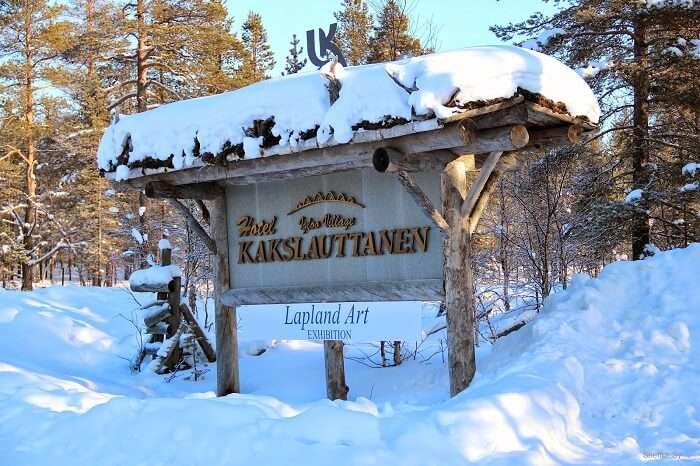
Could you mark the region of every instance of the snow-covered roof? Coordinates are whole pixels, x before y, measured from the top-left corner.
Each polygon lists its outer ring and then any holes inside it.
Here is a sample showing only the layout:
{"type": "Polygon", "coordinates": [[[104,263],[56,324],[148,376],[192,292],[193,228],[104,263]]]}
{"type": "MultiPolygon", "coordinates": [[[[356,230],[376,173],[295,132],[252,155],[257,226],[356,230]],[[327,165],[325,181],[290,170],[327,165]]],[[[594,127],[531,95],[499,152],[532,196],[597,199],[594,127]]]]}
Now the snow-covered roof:
{"type": "Polygon", "coordinates": [[[172,103],[140,114],[123,115],[104,132],[98,151],[98,166],[106,172],[115,172],[116,181],[144,174],[133,168],[160,168],[170,171],[211,163],[300,151],[326,146],[356,142],[364,131],[432,120],[433,124],[413,125],[408,132],[434,129],[444,122],[471,110],[523,94],[561,114],[594,124],[598,122],[600,111],[597,100],[586,82],[574,71],[553,58],[531,50],[510,46],[484,46],[433,54],[386,63],[343,68],[338,64],[330,64],[318,71],[267,80],[231,92],[172,103]]]}

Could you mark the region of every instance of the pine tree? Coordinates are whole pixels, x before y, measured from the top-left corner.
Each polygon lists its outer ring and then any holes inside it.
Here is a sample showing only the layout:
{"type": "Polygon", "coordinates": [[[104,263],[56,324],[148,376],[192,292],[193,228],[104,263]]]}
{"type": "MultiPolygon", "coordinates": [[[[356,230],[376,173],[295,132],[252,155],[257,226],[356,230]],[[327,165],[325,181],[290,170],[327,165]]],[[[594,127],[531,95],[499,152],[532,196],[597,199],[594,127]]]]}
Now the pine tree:
{"type": "Polygon", "coordinates": [[[12,158],[22,165],[24,184],[22,188],[22,197],[14,206],[5,206],[12,211],[12,221],[18,230],[23,249],[22,272],[22,289],[29,290],[33,289],[33,267],[43,256],[57,252],[52,248],[46,251],[38,240],[44,221],[40,205],[38,181],[36,171],[39,160],[38,142],[50,129],[48,119],[51,114],[49,107],[56,99],[38,96],[39,82],[61,80],[63,74],[57,64],[62,53],[70,47],[74,36],[72,24],[60,18],[65,7],[42,0],[14,0],[8,2],[0,12],[0,56],[4,56],[0,68],[0,76],[11,85],[3,89],[7,98],[16,99],[21,103],[14,108],[12,117],[20,122],[10,141],[5,141],[6,152],[1,157],[12,158]]]}
{"type": "Polygon", "coordinates": [[[269,73],[273,68],[275,64],[274,56],[268,41],[267,34],[262,22],[262,17],[258,14],[251,11],[242,27],[242,39],[245,52],[241,73],[244,83],[252,83],[269,78],[269,73]]]}
{"type": "Polygon", "coordinates": [[[409,6],[408,0],[383,0],[377,18],[377,24],[374,28],[374,32],[369,42],[370,51],[367,62],[374,63],[396,60],[400,58],[420,55],[425,52],[419,39],[411,34],[410,29],[409,6]]]}
{"type": "Polygon", "coordinates": [[[335,12],[334,16],[338,24],[338,29],[336,35],[336,43],[342,52],[349,65],[359,65],[367,63],[367,61],[370,51],[369,45],[372,28],[372,19],[367,4],[364,0],[343,0],[342,5],[340,10],[335,12]]]}
{"type": "MultiPolygon", "coordinates": [[[[678,37],[697,37],[700,32],[700,8],[680,2],[671,2],[650,8],[646,2],[632,2],[625,0],[572,0],[550,17],[538,12],[522,23],[492,28],[500,38],[508,40],[536,36],[540,38],[538,45],[544,52],[555,54],[589,78],[591,85],[601,100],[603,111],[602,127],[612,124],[605,134],[615,133],[614,152],[618,174],[615,180],[624,184],[627,191],[638,190],[644,194],[639,201],[620,206],[620,198],[611,200],[609,209],[618,213],[618,224],[628,228],[633,259],[643,257],[652,241],[652,220],[659,217],[655,212],[668,201],[660,189],[661,171],[655,169],[666,164],[668,149],[676,147],[676,158],[685,150],[692,149],[691,139],[682,137],[664,127],[657,117],[679,104],[678,96],[688,92],[688,82],[698,82],[698,66],[687,65],[691,60],[681,60],[688,52],[678,47],[678,37]]],[[[689,110],[692,119],[697,110],[689,110]]],[[[680,206],[674,204],[674,209],[679,210],[680,206]]]]}
{"type": "Polygon", "coordinates": [[[290,43],[291,46],[289,50],[289,54],[286,59],[285,71],[281,74],[293,74],[297,73],[305,66],[307,62],[306,58],[300,60],[300,56],[303,54],[304,48],[299,46],[300,41],[294,33],[292,39],[290,43]]]}

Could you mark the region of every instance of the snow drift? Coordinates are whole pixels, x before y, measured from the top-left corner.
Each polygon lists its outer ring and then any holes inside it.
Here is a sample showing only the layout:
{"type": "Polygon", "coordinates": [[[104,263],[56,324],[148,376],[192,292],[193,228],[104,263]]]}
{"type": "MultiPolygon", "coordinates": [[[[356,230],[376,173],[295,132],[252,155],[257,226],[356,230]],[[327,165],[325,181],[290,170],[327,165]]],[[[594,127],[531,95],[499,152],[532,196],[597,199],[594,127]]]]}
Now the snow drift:
{"type": "MultiPolygon", "coordinates": [[[[198,384],[179,380],[169,383],[151,374],[129,375],[127,362],[117,356],[133,351],[133,332],[119,314],[137,306],[126,291],[113,289],[53,288],[29,293],[0,291],[0,464],[16,466],[43,464],[99,466],[218,465],[276,465],[381,464],[426,465],[639,464],[640,459],[686,457],[700,454],[699,368],[700,302],[700,244],[636,262],[619,262],[606,267],[596,279],[578,276],[568,289],[550,298],[541,314],[523,329],[479,350],[477,377],[467,392],[449,400],[445,366],[439,355],[425,361],[408,361],[396,369],[371,369],[348,360],[347,369],[352,402],[323,401],[322,346],[312,342],[281,342],[258,357],[242,357],[243,394],[216,399],[211,392],[213,376],[198,384]]],[[[425,355],[433,352],[443,334],[425,343],[425,355]]],[[[350,346],[350,355],[362,348],[350,346]]]]}
{"type": "Polygon", "coordinates": [[[191,166],[200,153],[219,154],[227,147],[242,145],[247,159],[259,156],[261,139],[247,134],[256,121],[272,120],[271,134],[279,138],[278,145],[294,147],[312,133],[322,146],[333,136],[337,143],[348,143],[360,124],[382,124],[392,121],[408,121],[435,117],[443,118],[462,111],[471,104],[513,97],[521,89],[562,104],[570,115],[597,123],[600,113],[597,100],[585,81],[575,72],[554,58],[533,51],[511,46],[484,46],[422,56],[394,62],[343,68],[338,64],[331,73],[329,65],[318,71],[262,81],[231,92],[172,103],[140,114],[123,116],[104,133],[98,151],[98,165],[103,170],[116,172],[118,181],[128,175],[127,166],[147,159],[166,160],[172,156],[172,167],[179,169],[191,166]],[[328,87],[330,74],[341,86],[338,100],[330,102],[328,87]],[[131,148],[126,161],[121,155],[127,141],[131,148]]]}

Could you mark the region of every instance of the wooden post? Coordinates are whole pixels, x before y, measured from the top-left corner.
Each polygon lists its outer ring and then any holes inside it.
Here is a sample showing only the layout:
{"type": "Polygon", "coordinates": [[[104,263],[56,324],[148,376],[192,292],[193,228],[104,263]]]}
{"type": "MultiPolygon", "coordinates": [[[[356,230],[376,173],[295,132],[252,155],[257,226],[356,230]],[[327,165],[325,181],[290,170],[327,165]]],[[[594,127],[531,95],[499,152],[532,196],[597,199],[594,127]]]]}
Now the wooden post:
{"type": "Polygon", "coordinates": [[[214,292],[215,306],[216,348],[217,372],[217,396],[225,396],[231,393],[240,393],[236,308],[223,305],[222,296],[230,287],[230,278],[226,197],[224,193],[213,200],[210,210],[212,234],[216,247],[214,292]]]}
{"type": "Polygon", "coordinates": [[[324,341],[324,352],[326,379],[327,397],[332,400],[340,399],[346,401],[349,388],[346,384],[345,380],[344,357],[343,352],[344,342],[337,340],[324,341]]]}
{"type": "MultiPolygon", "coordinates": [[[[158,292],[157,300],[167,299],[170,309],[170,316],[167,320],[168,326],[166,338],[171,338],[175,337],[180,329],[181,320],[180,307],[181,277],[174,277],[169,285],[170,290],[167,294],[158,292]]],[[[167,359],[165,366],[170,370],[174,370],[177,363],[181,358],[181,353],[179,343],[176,343],[172,352],[167,359]]],[[[161,266],[168,266],[172,264],[172,250],[169,246],[160,250],[161,262],[161,266]]]]}
{"type": "Polygon", "coordinates": [[[468,159],[460,158],[446,165],[441,177],[441,187],[443,203],[443,216],[451,228],[444,243],[444,270],[445,304],[447,316],[448,362],[450,385],[450,395],[454,396],[465,389],[470,384],[475,372],[474,327],[474,311],[473,280],[471,264],[471,241],[469,217],[461,214],[462,204],[469,190],[469,183],[467,179],[468,159]]]}

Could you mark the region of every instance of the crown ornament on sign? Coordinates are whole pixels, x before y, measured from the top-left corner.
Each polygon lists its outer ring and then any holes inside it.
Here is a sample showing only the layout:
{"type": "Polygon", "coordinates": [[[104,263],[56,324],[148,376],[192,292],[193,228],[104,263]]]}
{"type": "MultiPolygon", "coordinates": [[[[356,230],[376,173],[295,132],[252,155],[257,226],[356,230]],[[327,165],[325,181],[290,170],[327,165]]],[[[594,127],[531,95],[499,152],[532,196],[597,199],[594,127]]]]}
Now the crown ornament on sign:
{"type": "Polygon", "coordinates": [[[326,193],[318,192],[308,196],[301,201],[297,203],[296,207],[289,212],[288,211],[288,216],[310,206],[323,203],[342,203],[362,208],[366,206],[357,201],[355,197],[342,193],[338,193],[334,191],[330,191],[326,193]]]}

